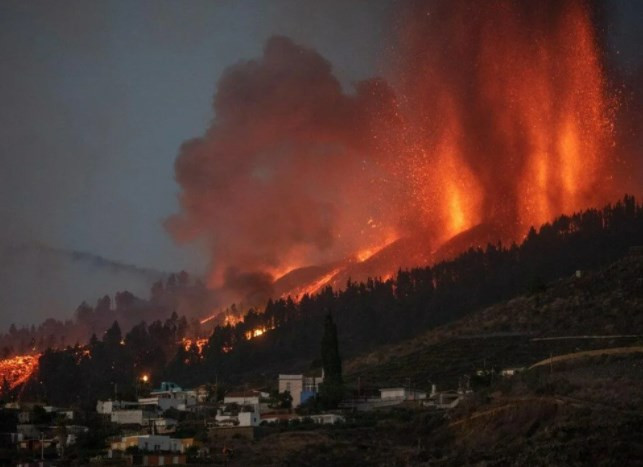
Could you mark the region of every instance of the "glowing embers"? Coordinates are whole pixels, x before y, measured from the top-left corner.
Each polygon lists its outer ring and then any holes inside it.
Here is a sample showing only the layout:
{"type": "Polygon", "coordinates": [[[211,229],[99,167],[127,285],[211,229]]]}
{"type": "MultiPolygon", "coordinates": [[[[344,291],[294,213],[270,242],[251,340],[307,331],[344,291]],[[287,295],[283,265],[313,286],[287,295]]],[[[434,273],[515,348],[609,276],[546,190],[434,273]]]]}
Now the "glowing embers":
{"type": "Polygon", "coordinates": [[[204,349],[208,342],[208,338],[197,338],[193,339],[184,337],[181,342],[185,351],[190,351],[194,347],[196,348],[199,356],[202,356],[204,349]]]}
{"type": "Polygon", "coordinates": [[[255,338],[259,337],[263,335],[270,330],[275,328],[267,327],[258,327],[250,331],[246,332],[245,336],[247,340],[251,340],[255,338]]]}
{"type": "Polygon", "coordinates": [[[242,319],[240,316],[236,316],[232,314],[223,312],[216,312],[211,315],[207,316],[207,317],[200,320],[200,325],[206,324],[216,319],[223,315],[222,322],[223,325],[229,325],[233,326],[242,321],[242,319]]]}
{"type": "Polygon", "coordinates": [[[33,355],[21,355],[2,360],[0,360],[0,384],[7,380],[10,390],[28,381],[29,379],[37,368],[40,354],[33,355]]]}

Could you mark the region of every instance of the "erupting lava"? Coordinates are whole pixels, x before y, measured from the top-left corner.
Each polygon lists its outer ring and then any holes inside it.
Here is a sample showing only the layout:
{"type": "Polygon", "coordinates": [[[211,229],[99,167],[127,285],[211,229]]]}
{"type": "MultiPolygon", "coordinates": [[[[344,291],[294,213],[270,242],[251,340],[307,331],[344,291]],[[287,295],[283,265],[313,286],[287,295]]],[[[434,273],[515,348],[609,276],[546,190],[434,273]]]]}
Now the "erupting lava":
{"type": "Polygon", "coordinates": [[[271,37],[261,58],[232,66],[222,77],[214,100],[216,117],[205,135],[184,144],[175,166],[180,187],[182,212],[168,221],[168,227],[180,241],[204,238],[212,250],[211,286],[221,291],[222,301],[261,305],[268,296],[313,294],[327,284],[343,286],[345,279],[362,280],[369,276],[388,276],[401,267],[421,266],[473,245],[520,240],[531,226],[538,226],[558,215],[605,203],[614,197],[614,162],[611,155],[614,102],[608,91],[590,6],[584,0],[499,0],[479,1],[413,1],[400,6],[397,43],[387,66],[388,82],[377,79],[357,83],[355,95],[345,94],[327,61],[313,50],[301,47],[284,37],[271,37]]]}
{"type": "Polygon", "coordinates": [[[5,359],[0,361],[0,384],[7,380],[10,390],[28,381],[31,376],[38,367],[38,362],[41,354],[36,354],[34,355],[20,355],[5,359]]]}
{"type": "Polygon", "coordinates": [[[406,21],[402,39],[399,80],[403,89],[404,141],[408,149],[405,166],[411,167],[416,204],[425,212],[428,221],[440,223],[437,239],[444,241],[480,223],[493,224],[505,240],[517,240],[533,225],[537,226],[562,213],[569,213],[607,200],[611,195],[609,156],[611,132],[610,105],[597,42],[588,7],[583,1],[540,2],[494,1],[475,3],[456,0],[449,2],[433,2],[414,8],[406,21]]]}
{"type": "Polygon", "coordinates": [[[328,284],[337,274],[340,270],[339,268],[331,271],[323,276],[312,283],[298,290],[292,292],[295,297],[301,297],[305,295],[311,295],[318,291],[328,284]]]}

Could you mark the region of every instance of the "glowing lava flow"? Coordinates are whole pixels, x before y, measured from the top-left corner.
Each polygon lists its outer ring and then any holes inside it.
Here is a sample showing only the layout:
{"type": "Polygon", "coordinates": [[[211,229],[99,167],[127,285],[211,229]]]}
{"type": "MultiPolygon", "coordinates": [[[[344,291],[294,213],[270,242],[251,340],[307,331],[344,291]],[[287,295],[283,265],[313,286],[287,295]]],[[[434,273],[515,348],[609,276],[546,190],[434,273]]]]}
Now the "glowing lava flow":
{"type": "Polygon", "coordinates": [[[372,247],[363,249],[357,252],[355,256],[358,262],[362,262],[366,261],[381,251],[385,248],[393,243],[397,240],[397,237],[389,236],[384,242],[377,246],[372,247]]]}
{"type": "Polygon", "coordinates": [[[0,360],[0,383],[6,380],[9,384],[9,388],[12,389],[28,381],[31,376],[37,368],[40,354],[36,354],[34,355],[21,355],[2,360],[0,360]]]}
{"type": "Polygon", "coordinates": [[[336,268],[331,271],[323,276],[319,279],[308,285],[299,290],[297,296],[302,297],[305,295],[311,295],[317,292],[330,283],[333,278],[340,272],[341,268],[336,268]]]}

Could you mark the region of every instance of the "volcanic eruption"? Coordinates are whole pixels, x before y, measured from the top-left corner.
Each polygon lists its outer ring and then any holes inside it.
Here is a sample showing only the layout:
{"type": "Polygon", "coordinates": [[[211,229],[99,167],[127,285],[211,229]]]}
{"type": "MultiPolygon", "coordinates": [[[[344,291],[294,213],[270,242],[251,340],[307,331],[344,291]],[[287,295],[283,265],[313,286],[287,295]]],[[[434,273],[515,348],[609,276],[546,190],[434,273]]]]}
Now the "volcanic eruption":
{"type": "Polygon", "coordinates": [[[176,161],[176,178],[181,188],[181,212],[166,221],[168,228],[178,241],[205,240],[211,252],[210,287],[220,289],[222,304],[237,299],[254,306],[272,295],[312,293],[327,284],[343,287],[346,280],[390,275],[400,267],[424,265],[445,258],[471,246],[520,240],[530,229],[559,215],[609,201],[615,196],[612,124],[616,103],[609,91],[590,5],[580,0],[529,2],[502,0],[479,2],[455,1],[412,1],[397,14],[394,38],[382,70],[387,80],[378,78],[356,83],[354,92],[346,93],[333,74],[330,63],[317,52],[281,36],[269,39],[260,58],[241,62],[228,69],[219,82],[214,101],[215,118],[205,134],[184,144],[176,161]]]}

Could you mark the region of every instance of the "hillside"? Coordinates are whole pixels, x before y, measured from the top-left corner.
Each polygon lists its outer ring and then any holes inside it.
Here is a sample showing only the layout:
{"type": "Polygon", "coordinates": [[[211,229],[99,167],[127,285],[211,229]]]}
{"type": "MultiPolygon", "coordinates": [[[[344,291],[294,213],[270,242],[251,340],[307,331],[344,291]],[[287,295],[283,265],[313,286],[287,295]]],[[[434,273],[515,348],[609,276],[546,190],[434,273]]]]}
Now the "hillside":
{"type": "Polygon", "coordinates": [[[581,350],[627,346],[643,342],[643,256],[632,254],[604,268],[594,271],[581,271],[580,278],[575,276],[550,283],[538,292],[523,295],[495,305],[396,345],[385,346],[374,352],[352,359],[346,363],[346,371],[350,378],[377,384],[386,381],[400,383],[410,379],[423,388],[433,383],[453,385],[461,375],[479,368],[529,366],[547,357],[581,350]]]}
{"type": "Polygon", "coordinates": [[[473,393],[453,410],[446,413],[412,404],[370,412],[346,413],[347,422],[330,428],[304,424],[274,427],[262,438],[251,442],[237,439],[228,444],[236,451],[228,465],[349,465],[358,466],[381,465],[505,466],[540,465],[639,465],[643,455],[641,432],[643,425],[643,350],[643,270],[643,257],[631,255],[601,269],[550,283],[539,291],[499,303],[400,344],[384,346],[373,352],[346,362],[347,380],[355,387],[358,376],[362,387],[371,388],[409,384],[425,388],[435,382],[443,389],[455,388],[461,375],[471,375],[473,393]],[[487,369],[514,366],[527,367],[514,377],[475,378],[475,372],[485,365],[487,369]]]}

